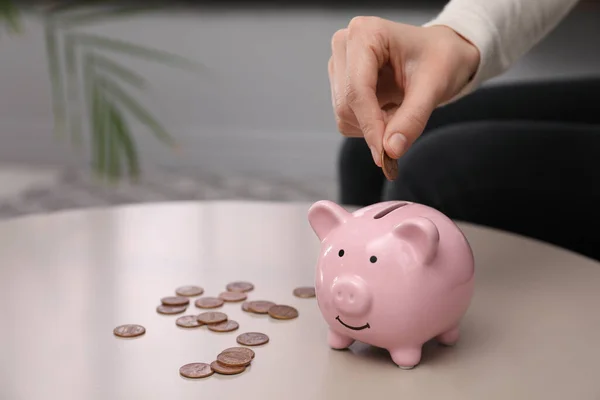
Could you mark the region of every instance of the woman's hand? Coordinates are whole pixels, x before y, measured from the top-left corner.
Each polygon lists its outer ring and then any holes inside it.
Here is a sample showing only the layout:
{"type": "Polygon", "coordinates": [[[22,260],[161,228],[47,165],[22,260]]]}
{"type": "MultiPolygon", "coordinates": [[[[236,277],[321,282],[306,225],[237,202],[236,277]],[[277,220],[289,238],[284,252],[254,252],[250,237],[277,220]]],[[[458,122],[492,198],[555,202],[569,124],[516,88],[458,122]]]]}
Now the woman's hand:
{"type": "Polygon", "coordinates": [[[442,26],[420,27],[398,23],[375,17],[355,17],[346,28],[336,32],[332,39],[332,54],[328,65],[334,110],[339,131],[346,137],[364,137],[372,151],[375,162],[379,167],[382,149],[393,159],[399,159],[422,133],[433,110],[459,93],[476,71],[479,64],[479,52],[472,44],[447,27],[442,26]]]}

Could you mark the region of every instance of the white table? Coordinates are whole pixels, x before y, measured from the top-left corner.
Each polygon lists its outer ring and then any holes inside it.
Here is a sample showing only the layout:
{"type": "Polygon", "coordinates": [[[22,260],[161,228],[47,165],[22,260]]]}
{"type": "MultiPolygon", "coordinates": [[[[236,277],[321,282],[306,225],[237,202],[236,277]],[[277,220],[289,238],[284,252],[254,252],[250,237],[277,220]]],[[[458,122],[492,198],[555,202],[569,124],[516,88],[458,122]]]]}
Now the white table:
{"type": "MultiPolygon", "coordinates": [[[[462,225],[476,253],[477,283],[473,303],[463,323],[461,340],[455,348],[426,346],[421,366],[407,372],[396,367],[386,352],[355,343],[351,351],[331,351],[326,344],[326,326],[313,299],[298,299],[291,294],[295,286],[312,285],[318,242],[306,220],[307,205],[219,202],[202,204],[190,203],[133,206],[106,210],[87,210],[24,218],[0,224],[0,398],[4,400],[231,399],[424,399],[441,400],[544,399],[600,399],[600,264],[582,257],[538,242],[484,228],[462,225]],[[300,318],[283,322],[242,312],[239,304],[227,304],[221,309],[240,324],[240,330],[222,335],[203,329],[185,330],[175,326],[176,316],[162,316],[154,311],[161,297],[174,294],[175,287],[194,283],[204,287],[206,295],[217,295],[230,280],[249,280],[257,286],[248,298],[272,300],[298,307],[300,318]],[[253,365],[243,374],[231,377],[214,375],[204,380],[187,380],[178,375],[179,366],[191,362],[212,362],[220,351],[235,344],[236,335],[246,331],[260,331],[270,335],[270,343],[257,349],[253,365]],[[148,333],[137,339],[122,340],[113,337],[112,328],[129,322],[144,325],[148,333]]],[[[186,314],[201,312],[191,304],[186,314]]]]}

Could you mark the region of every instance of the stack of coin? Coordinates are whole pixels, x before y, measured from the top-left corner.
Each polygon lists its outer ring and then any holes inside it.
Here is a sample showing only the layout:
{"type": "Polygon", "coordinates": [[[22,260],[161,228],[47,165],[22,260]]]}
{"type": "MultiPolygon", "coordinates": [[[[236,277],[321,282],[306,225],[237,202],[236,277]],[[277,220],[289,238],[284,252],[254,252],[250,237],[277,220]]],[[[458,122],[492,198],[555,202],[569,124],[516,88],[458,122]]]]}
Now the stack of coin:
{"type": "Polygon", "coordinates": [[[250,349],[242,347],[232,347],[221,352],[217,357],[217,359],[210,364],[212,370],[216,373],[224,375],[235,375],[245,371],[246,369],[251,363],[255,355],[254,351],[250,349]]]}
{"type": "Polygon", "coordinates": [[[232,347],[222,351],[211,364],[201,362],[191,363],[183,365],[179,370],[181,376],[191,379],[197,379],[209,377],[215,373],[223,375],[235,375],[244,372],[251,363],[255,356],[254,351],[248,348],[242,347],[232,347]]]}
{"type": "Polygon", "coordinates": [[[182,313],[187,310],[190,301],[187,297],[181,296],[170,296],[168,297],[163,297],[161,300],[161,304],[156,309],[158,313],[166,315],[173,315],[182,313]]]}

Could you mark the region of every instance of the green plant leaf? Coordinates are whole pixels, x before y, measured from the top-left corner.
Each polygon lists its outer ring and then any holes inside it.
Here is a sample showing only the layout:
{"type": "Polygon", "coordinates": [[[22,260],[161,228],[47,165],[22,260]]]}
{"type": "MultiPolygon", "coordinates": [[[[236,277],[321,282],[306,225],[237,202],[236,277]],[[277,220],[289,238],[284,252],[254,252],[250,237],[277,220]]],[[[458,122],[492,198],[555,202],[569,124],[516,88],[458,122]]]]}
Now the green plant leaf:
{"type": "Polygon", "coordinates": [[[106,57],[99,55],[95,54],[92,59],[90,59],[94,68],[97,69],[102,69],[111,74],[117,76],[124,81],[140,89],[143,89],[146,83],[146,81],[142,76],[131,70],[126,68],[115,62],[106,57]]]}
{"type": "Polygon", "coordinates": [[[175,147],[175,141],[162,126],[157,120],[153,118],[151,114],[146,111],[138,102],[113,82],[105,77],[98,78],[97,80],[103,89],[118,101],[133,114],[134,114],[139,121],[147,126],[154,134],[157,139],[166,144],[172,147],[175,147]]]}
{"type": "Polygon", "coordinates": [[[58,53],[58,42],[55,28],[51,21],[45,21],[45,34],[46,48],[48,63],[48,70],[51,82],[52,104],[54,119],[54,131],[56,136],[63,137],[66,130],[66,102],[63,86],[58,53]]]}
{"type": "Polygon", "coordinates": [[[116,182],[121,178],[120,147],[119,135],[114,113],[115,108],[113,104],[106,102],[107,112],[107,116],[108,118],[106,126],[106,138],[108,142],[108,177],[112,182],[116,182]]]}
{"type": "Polygon", "coordinates": [[[92,118],[90,119],[92,124],[91,131],[93,136],[92,147],[92,165],[95,173],[101,178],[105,177],[106,173],[106,155],[107,151],[105,133],[107,118],[107,109],[106,104],[99,86],[95,84],[92,89],[93,103],[92,118]]]}
{"type": "Polygon", "coordinates": [[[77,62],[75,44],[75,40],[70,36],[66,36],[65,41],[65,51],[67,82],[67,101],[72,106],[66,108],[69,115],[71,136],[74,145],[79,147],[81,143],[82,125],[81,113],[77,110],[73,111],[69,111],[70,108],[79,106],[78,95],[78,87],[77,62]]]}
{"type": "Polygon", "coordinates": [[[22,32],[20,13],[18,8],[13,1],[7,0],[0,0],[0,20],[4,20],[7,25],[9,34],[18,34],[22,32]]]}
{"type": "Polygon", "coordinates": [[[120,149],[122,151],[128,166],[128,174],[130,178],[135,181],[139,178],[140,174],[138,155],[133,140],[132,140],[129,127],[122,113],[114,105],[111,109],[111,117],[114,129],[113,133],[115,141],[117,141],[120,149]]]}
{"type": "Polygon", "coordinates": [[[159,50],[149,48],[120,40],[107,38],[90,34],[77,33],[73,34],[76,41],[84,46],[97,47],[147,59],[195,71],[204,70],[204,66],[198,63],[188,60],[187,58],[159,50]]]}

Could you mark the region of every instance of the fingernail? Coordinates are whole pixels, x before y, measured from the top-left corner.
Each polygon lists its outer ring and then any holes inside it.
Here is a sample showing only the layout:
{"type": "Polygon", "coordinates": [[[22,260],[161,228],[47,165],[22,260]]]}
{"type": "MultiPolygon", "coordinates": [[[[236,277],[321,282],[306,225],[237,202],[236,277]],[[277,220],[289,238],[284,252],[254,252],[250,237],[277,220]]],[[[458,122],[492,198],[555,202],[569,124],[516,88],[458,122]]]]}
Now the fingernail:
{"type": "Polygon", "coordinates": [[[375,163],[375,164],[379,166],[380,158],[379,154],[377,150],[374,146],[369,146],[372,154],[373,159],[375,163]]]}
{"type": "Polygon", "coordinates": [[[388,140],[388,144],[394,152],[397,157],[402,156],[406,150],[407,146],[407,139],[403,134],[399,133],[394,133],[388,140]]]}

